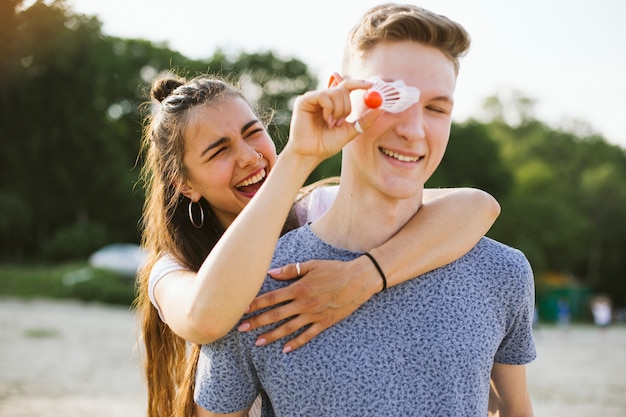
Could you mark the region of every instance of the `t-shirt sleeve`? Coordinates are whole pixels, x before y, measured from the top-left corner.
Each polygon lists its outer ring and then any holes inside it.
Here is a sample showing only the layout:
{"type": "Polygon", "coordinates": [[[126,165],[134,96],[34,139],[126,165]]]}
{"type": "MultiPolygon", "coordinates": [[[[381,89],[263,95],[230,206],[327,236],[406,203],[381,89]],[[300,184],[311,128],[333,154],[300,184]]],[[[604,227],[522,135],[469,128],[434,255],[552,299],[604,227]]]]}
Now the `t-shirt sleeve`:
{"type": "Polygon", "coordinates": [[[231,413],[250,408],[260,392],[260,386],[253,367],[243,348],[237,331],[232,331],[214,343],[203,345],[201,351],[198,362],[194,395],[194,401],[201,407],[207,410],[218,413],[231,413]]]}
{"type": "Polygon", "coordinates": [[[328,209],[336,197],[339,188],[336,184],[329,186],[321,186],[315,189],[298,203],[296,210],[301,225],[313,222],[320,218],[328,209]]]}
{"type": "Polygon", "coordinates": [[[535,299],[534,290],[534,280],[532,270],[525,256],[518,252],[519,256],[518,261],[518,268],[514,268],[509,278],[512,285],[510,289],[516,293],[511,299],[520,301],[511,307],[508,321],[506,334],[500,345],[494,359],[497,363],[513,365],[522,365],[532,362],[536,357],[536,349],[533,336],[532,321],[533,319],[535,299]]]}
{"type": "Polygon", "coordinates": [[[168,255],[165,255],[156,262],[150,272],[148,286],[148,295],[153,305],[156,309],[162,321],[165,322],[165,320],[161,310],[156,300],[154,293],[154,289],[156,285],[163,277],[171,272],[188,269],[181,265],[172,257],[168,255]]]}

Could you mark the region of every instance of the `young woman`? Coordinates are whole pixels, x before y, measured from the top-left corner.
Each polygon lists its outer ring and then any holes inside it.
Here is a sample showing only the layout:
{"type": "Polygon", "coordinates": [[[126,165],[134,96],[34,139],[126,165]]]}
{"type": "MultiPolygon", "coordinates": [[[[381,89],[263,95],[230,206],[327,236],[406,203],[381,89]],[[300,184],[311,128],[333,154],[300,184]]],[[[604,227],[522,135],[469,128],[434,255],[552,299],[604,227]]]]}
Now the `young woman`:
{"type": "MultiPolygon", "coordinates": [[[[312,170],[324,159],[336,153],[358,133],[354,124],[344,121],[351,109],[349,92],[370,87],[369,82],[349,80],[327,90],[307,93],[296,100],[288,143],[278,159],[272,139],[238,90],[220,80],[202,77],[188,81],[175,77],[156,80],[150,93],[155,103],[144,132],[143,145],[145,160],[143,169],[146,197],[143,220],[143,246],[149,251],[149,260],[140,274],[137,306],[142,316],[142,335],[145,346],[145,370],[148,387],[148,416],[170,416],[178,388],[184,380],[188,354],[186,342],[207,343],[219,339],[237,323],[245,311],[282,304],[239,327],[243,331],[291,317],[285,324],[258,339],[257,344],[269,343],[306,326],[305,331],[284,346],[285,351],[296,349],[322,331],[348,315],[383,287],[381,277],[370,259],[364,256],[350,262],[316,261],[286,266],[272,274],[280,279],[301,278],[286,288],[253,301],[266,275],[277,239],[286,230],[299,226],[293,204],[300,188],[312,170]]],[[[469,250],[489,228],[499,213],[499,206],[491,196],[479,190],[461,189],[430,192],[424,205],[405,228],[387,243],[370,252],[384,269],[389,286],[449,263],[469,250]],[[463,222],[470,215],[475,221],[463,222]]],[[[381,112],[373,109],[358,120],[360,128],[367,129],[381,112]]],[[[323,205],[315,192],[301,208],[323,205]]]]}

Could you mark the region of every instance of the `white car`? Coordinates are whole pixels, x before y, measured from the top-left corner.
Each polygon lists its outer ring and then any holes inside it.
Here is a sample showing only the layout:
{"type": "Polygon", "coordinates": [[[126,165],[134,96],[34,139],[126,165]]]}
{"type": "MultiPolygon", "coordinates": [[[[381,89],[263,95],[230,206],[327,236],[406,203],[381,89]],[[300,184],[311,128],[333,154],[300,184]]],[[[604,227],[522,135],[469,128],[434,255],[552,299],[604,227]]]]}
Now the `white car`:
{"type": "Polygon", "coordinates": [[[130,278],[135,278],[138,270],[145,260],[147,254],[139,245],[127,243],[113,243],[105,246],[94,253],[89,258],[89,264],[93,267],[114,271],[130,278]]]}

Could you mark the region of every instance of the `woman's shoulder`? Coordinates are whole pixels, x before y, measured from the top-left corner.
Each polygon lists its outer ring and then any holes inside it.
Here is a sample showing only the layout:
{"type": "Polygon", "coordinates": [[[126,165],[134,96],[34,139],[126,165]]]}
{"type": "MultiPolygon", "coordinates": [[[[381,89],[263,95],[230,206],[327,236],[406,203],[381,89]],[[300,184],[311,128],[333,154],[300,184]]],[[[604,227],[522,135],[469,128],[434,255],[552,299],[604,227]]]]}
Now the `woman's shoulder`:
{"type": "Polygon", "coordinates": [[[148,295],[152,303],[157,310],[161,318],[165,323],[164,317],[155,296],[154,291],[156,285],[162,278],[171,272],[179,270],[188,270],[172,256],[168,254],[166,254],[159,257],[152,267],[150,271],[148,282],[148,295]]]}
{"type": "Polygon", "coordinates": [[[296,212],[301,225],[315,221],[323,214],[326,212],[334,200],[338,190],[338,185],[325,185],[314,188],[310,191],[296,203],[296,212]]]}

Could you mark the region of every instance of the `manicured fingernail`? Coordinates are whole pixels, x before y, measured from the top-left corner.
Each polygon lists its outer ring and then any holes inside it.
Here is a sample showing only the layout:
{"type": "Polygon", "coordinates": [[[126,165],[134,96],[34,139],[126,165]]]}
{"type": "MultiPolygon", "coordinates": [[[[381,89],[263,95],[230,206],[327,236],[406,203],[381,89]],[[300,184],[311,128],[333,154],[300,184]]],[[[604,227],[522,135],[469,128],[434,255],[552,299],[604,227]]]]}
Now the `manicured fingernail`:
{"type": "Polygon", "coordinates": [[[249,330],[251,326],[248,322],[244,322],[238,327],[238,331],[242,331],[243,332],[249,330]]]}
{"type": "Polygon", "coordinates": [[[268,271],[268,274],[272,275],[277,274],[281,272],[281,268],[273,268],[268,271]]]}
{"type": "Polygon", "coordinates": [[[266,341],[266,339],[264,338],[260,338],[256,340],[255,345],[257,346],[261,346],[265,345],[266,341]]]}
{"type": "Polygon", "coordinates": [[[287,353],[291,351],[292,349],[292,347],[288,345],[283,348],[282,353],[287,353]]]}

